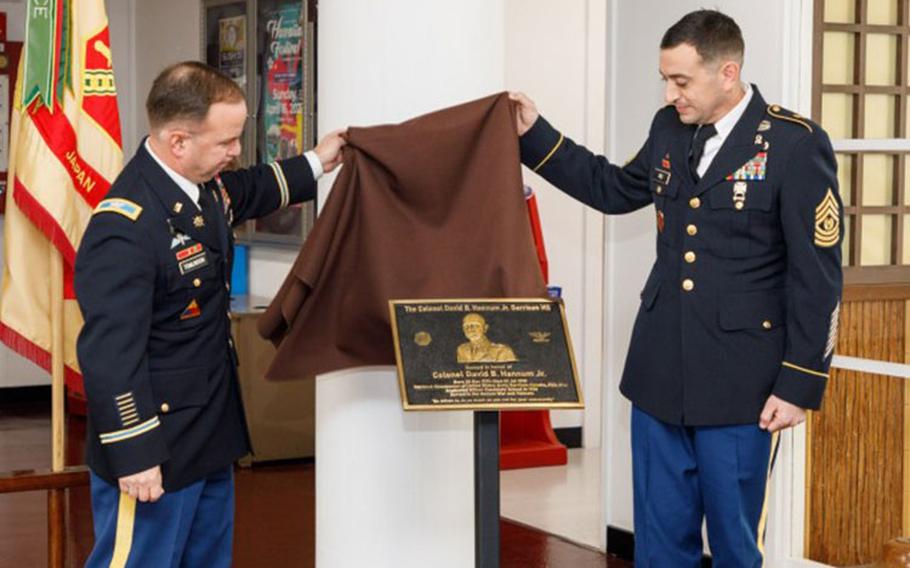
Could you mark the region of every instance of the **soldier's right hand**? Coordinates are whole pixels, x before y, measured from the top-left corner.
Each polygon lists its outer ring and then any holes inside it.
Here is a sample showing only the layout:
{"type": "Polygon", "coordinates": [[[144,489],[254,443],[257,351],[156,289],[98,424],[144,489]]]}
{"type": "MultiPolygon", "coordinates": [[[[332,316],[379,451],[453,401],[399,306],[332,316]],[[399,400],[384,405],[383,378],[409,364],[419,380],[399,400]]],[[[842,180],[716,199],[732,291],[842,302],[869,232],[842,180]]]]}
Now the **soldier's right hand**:
{"type": "Polygon", "coordinates": [[[523,93],[519,92],[509,92],[509,98],[517,103],[516,124],[518,136],[525,134],[533,125],[540,115],[534,102],[523,93]]]}
{"type": "Polygon", "coordinates": [[[118,480],[120,491],[126,493],[142,502],[156,502],[164,493],[162,485],[162,476],[160,466],[156,466],[147,470],[119,478],[118,480]]]}

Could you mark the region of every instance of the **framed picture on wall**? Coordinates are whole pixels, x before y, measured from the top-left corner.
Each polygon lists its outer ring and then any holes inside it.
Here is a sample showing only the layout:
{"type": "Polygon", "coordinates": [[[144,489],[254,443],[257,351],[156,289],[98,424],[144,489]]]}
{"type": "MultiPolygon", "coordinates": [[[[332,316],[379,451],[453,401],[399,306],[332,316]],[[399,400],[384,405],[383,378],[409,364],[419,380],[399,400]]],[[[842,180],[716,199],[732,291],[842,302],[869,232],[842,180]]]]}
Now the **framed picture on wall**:
{"type": "MultiPolygon", "coordinates": [[[[315,3],[304,0],[203,0],[203,51],[206,62],[228,74],[244,89],[251,114],[243,136],[244,149],[242,165],[265,163],[299,155],[315,145],[314,101],[315,97],[314,74],[315,3]]],[[[240,239],[247,242],[278,244],[299,247],[309,232],[315,219],[315,203],[311,202],[282,209],[266,217],[249,222],[237,233],[240,239]]]]}

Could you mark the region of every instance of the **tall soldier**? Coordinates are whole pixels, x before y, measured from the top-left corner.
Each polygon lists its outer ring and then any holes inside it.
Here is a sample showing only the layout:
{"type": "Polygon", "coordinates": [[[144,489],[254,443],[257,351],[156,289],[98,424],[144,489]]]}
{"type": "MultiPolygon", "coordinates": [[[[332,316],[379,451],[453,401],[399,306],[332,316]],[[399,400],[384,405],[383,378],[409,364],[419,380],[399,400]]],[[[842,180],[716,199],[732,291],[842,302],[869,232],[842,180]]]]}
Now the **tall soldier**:
{"type": "Polygon", "coordinates": [[[86,566],[230,566],[233,522],[233,462],[251,450],[237,383],[236,360],[229,320],[233,236],[231,226],[316,196],[316,179],[339,164],[344,143],[339,132],[327,135],[311,153],[244,170],[218,173],[241,153],[240,139],[248,112],[242,91],[229,77],[199,62],[183,62],[167,68],[155,79],[146,103],[150,133],[97,208],[84,235],[76,260],[75,287],[85,324],[78,341],[78,354],[85,380],[89,408],[87,458],[90,467],[95,546],[86,566]]]}
{"type": "Polygon", "coordinates": [[[568,140],[543,119],[527,96],[516,94],[522,161],[560,189],[588,205],[608,214],[628,213],[654,203],[657,229],[657,259],[643,290],[620,389],[631,401],[636,566],[659,568],[699,567],[702,552],[701,523],[705,518],[715,567],[756,567],[762,564],[767,481],[780,430],[803,422],[806,409],[820,408],[836,338],[841,288],[842,205],[837,186],[835,157],[827,135],[817,124],[763,100],[756,86],[740,82],[745,42],[735,21],[718,11],[701,10],[686,15],[666,32],[660,46],[660,73],[665,83],[666,107],[657,112],[642,150],[622,168],[568,140]]]}

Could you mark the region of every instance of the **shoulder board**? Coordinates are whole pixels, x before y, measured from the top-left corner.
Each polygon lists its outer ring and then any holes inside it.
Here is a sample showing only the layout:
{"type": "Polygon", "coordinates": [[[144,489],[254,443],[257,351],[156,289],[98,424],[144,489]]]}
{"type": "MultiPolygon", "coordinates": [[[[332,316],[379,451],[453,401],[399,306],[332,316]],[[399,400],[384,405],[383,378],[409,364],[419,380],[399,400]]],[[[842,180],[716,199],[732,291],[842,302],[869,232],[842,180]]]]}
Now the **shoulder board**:
{"type": "Polygon", "coordinates": [[[109,198],[100,202],[94,211],[92,215],[105,212],[117,213],[126,217],[133,221],[138,219],[143,209],[141,206],[129,200],[121,198],[109,198]]]}
{"type": "Polygon", "coordinates": [[[778,119],[787,121],[798,124],[806,128],[811,133],[813,129],[809,121],[800,115],[783,108],[775,104],[773,105],[769,105],[766,112],[773,117],[778,119]]]}

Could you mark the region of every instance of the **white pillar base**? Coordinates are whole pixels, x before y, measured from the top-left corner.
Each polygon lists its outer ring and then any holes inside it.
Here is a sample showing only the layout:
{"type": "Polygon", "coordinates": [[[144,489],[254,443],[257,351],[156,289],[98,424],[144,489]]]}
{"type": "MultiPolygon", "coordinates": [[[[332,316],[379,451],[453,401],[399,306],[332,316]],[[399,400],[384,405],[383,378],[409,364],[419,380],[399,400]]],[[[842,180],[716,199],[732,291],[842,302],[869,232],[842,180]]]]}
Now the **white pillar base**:
{"type": "Polygon", "coordinates": [[[406,412],[402,411],[395,367],[365,367],[320,375],[316,379],[316,567],[320,568],[341,568],[365,566],[399,568],[462,568],[474,565],[473,419],[470,411],[406,412]]]}

